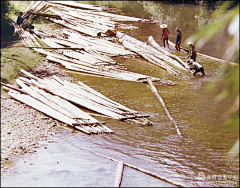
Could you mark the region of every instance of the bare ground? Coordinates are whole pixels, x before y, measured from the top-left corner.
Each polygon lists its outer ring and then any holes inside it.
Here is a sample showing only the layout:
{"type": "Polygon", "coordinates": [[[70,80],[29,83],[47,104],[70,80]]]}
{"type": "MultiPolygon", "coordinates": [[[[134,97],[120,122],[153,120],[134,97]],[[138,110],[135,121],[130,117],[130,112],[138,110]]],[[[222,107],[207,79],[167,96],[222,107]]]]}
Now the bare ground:
{"type": "MultiPolygon", "coordinates": [[[[55,136],[56,132],[54,127],[57,125],[63,125],[63,123],[53,119],[42,113],[26,105],[11,98],[6,94],[3,96],[1,96],[1,174],[3,174],[7,169],[14,157],[26,154],[27,153],[32,153],[36,152],[37,148],[42,147],[48,148],[46,142],[40,142],[43,141],[47,141],[49,137],[55,136]]],[[[44,61],[43,60],[31,73],[39,77],[46,77],[56,75],[62,79],[74,82],[74,79],[68,75],[67,75],[60,69],[58,65],[44,61]]]]}

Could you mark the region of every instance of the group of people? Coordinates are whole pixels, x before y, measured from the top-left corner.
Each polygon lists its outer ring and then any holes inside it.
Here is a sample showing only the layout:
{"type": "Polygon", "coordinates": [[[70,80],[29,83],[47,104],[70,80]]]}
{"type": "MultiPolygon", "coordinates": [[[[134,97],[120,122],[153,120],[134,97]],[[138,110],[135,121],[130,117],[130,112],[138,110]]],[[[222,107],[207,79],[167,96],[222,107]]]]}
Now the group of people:
{"type": "Polygon", "coordinates": [[[17,24],[22,26],[22,27],[24,30],[29,29],[29,33],[30,31],[32,34],[33,30],[31,29],[34,29],[34,26],[31,25],[29,21],[29,16],[26,16],[26,18],[23,18],[23,12],[20,12],[19,16],[17,18],[17,24]]]}
{"type": "MultiPolygon", "coordinates": [[[[194,44],[190,41],[187,43],[190,47],[190,49],[187,58],[190,58],[187,62],[190,67],[190,70],[195,70],[195,72],[193,74],[195,77],[198,72],[201,72],[203,77],[205,75],[203,66],[196,62],[197,52],[196,52],[194,44]]],[[[168,41],[169,31],[167,28],[167,24],[162,24],[159,26],[163,29],[162,31],[161,40],[163,41],[163,45],[164,49],[167,43],[168,48],[170,49],[168,41]]],[[[175,45],[176,51],[180,52],[180,46],[182,38],[182,36],[181,29],[177,27],[175,31],[177,32],[175,45]]]]}

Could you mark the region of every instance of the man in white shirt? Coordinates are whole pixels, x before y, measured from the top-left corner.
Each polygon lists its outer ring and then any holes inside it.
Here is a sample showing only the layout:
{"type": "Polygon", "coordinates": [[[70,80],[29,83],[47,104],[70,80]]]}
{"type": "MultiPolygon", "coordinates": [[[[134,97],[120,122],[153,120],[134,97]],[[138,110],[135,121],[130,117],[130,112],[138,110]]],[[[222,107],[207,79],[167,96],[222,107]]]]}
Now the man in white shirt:
{"type": "Polygon", "coordinates": [[[189,63],[190,69],[191,70],[195,70],[195,72],[193,74],[195,77],[198,72],[199,72],[203,73],[202,74],[203,77],[205,75],[203,66],[198,63],[193,61],[193,59],[189,59],[191,60],[187,60],[188,65],[189,63]]]}
{"type": "Polygon", "coordinates": [[[31,25],[28,20],[29,20],[29,16],[28,16],[23,20],[22,25],[22,27],[25,31],[28,27],[29,29],[29,31],[32,32],[31,28],[32,29],[34,29],[34,26],[31,26],[31,25]]]}

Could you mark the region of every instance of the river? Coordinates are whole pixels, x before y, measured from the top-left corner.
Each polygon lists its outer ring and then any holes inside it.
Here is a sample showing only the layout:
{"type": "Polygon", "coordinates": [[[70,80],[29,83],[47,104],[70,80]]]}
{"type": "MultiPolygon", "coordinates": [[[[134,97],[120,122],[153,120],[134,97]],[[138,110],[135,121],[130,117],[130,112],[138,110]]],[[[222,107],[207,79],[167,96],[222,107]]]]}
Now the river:
{"type": "MultiPolygon", "coordinates": [[[[21,177],[30,176],[28,181],[18,181],[19,185],[33,186],[34,184],[38,186],[113,186],[117,164],[114,162],[96,155],[94,153],[103,154],[148,170],[169,178],[177,182],[186,183],[193,187],[197,183],[202,186],[219,186],[219,181],[233,181],[225,186],[239,186],[239,165],[239,159],[226,157],[227,151],[232,147],[239,135],[238,128],[231,129],[221,132],[223,122],[227,120],[226,113],[234,101],[234,96],[228,96],[228,100],[218,103],[215,98],[217,91],[209,89],[210,84],[217,80],[216,76],[220,73],[219,68],[222,64],[213,60],[199,57],[196,59],[205,67],[206,77],[194,77],[187,75],[178,77],[170,75],[158,67],[141,58],[127,59],[120,57],[115,59],[126,66],[128,70],[160,78],[167,78],[179,84],[174,86],[156,86],[159,92],[164,99],[168,109],[174,119],[177,123],[184,139],[180,140],[173,125],[169,120],[162,106],[146,84],[90,76],[69,72],[70,75],[77,78],[108,97],[132,109],[149,114],[149,120],[155,122],[153,126],[143,127],[107,118],[95,116],[98,120],[104,121],[116,133],[89,136],[68,127],[58,127],[54,142],[48,146],[48,150],[42,149],[35,155],[28,155],[14,164],[17,171],[14,176],[21,177]],[[34,161],[35,165],[26,167],[22,164],[26,161],[34,161]],[[205,180],[198,177],[205,174],[205,180]]],[[[214,19],[214,10],[194,5],[182,5],[170,4],[154,1],[99,1],[90,3],[112,6],[127,11],[120,14],[131,16],[157,20],[168,25],[170,33],[169,39],[174,43],[176,35],[175,28],[180,27],[183,34],[183,40],[202,29],[214,19]]],[[[125,167],[122,186],[148,186],[171,186],[171,185],[129,168],[125,167]]],[[[161,30],[158,23],[138,23],[130,22],[139,28],[127,31],[129,35],[146,42],[148,37],[152,36],[162,46],[160,38],[161,30]]],[[[203,49],[196,49],[200,52],[220,59],[226,49],[227,35],[225,30],[214,37],[203,49]]],[[[11,176],[5,176],[5,185],[10,185],[15,179],[11,176]]],[[[187,48],[186,44],[181,45],[187,48]]]]}

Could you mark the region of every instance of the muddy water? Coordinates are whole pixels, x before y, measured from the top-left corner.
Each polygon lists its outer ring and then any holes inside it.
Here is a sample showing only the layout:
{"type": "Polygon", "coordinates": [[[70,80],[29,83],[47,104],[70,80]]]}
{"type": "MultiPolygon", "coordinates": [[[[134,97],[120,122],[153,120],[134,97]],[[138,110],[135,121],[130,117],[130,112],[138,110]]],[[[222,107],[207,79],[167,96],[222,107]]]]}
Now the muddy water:
{"type": "MultiPolygon", "coordinates": [[[[45,149],[39,150],[37,154],[27,156],[13,165],[12,171],[14,175],[6,175],[3,179],[3,185],[13,185],[17,180],[18,185],[34,186],[113,186],[117,163],[93,154],[100,153],[118,159],[154,172],[178,182],[187,183],[193,187],[195,182],[202,186],[219,186],[218,180],[224,180],[221,176],[227,175],[225,180],[233,181],[227,185],[235,186],[240,185],[233,176],[239,176],[239,160],[226,157],[225,155],[239,136],[238,128],[221,132],[222,124],[226,119],[225,113],[232,104],[234,96],[229,96],[227,102],[217,103],[214,97],[217,91],[207,89],[208,84],[215,81],[221,64],[208,59],[196,58],[204,66],[207,76],[202,78],[197,78],[187,75],[179,77],[170,76],[166,72],[142,59],[131,59],[117,58],[118,62],[125,64],[128,70],[156,77],[171,79],[179,84],[175,86],[156,86],[165,101],[168,109],[177,123],[185,141],[180,141],[175,129],[167,117],[163,108],[146,84],[90,76],[69,72],[70,75],[77,78],[108,97],[132,109],[149,114],[154,125],[149,127],[141,127],[111,119],[95,116],[98,120],[105,121],[110,128],[115,131],[115,134],[107,134],[87,136],[70,128],[59,127],[54,142],[45,149]],[[204,173],[206,180],[198,179],[199,173],[204,173]],[[31,161],[35,165],[30,165],[31,161]]],[[[120,1],[113,3],[107,0],[104,4],[126,10],[123,14],[139,17],[152,18],[168,24],[171,35],[170,40],[175,41],[175,27],[181,27],[184,39],[201,29],[213,19],[213,11],[197,6],[187,5],[183,6],[162,4],[157,2],[136,2],[120,1]]],[[[125,167],[122,186],[168,186],[170,185],[131,169],[125,167]]],[[[161,45],[159,24],[132,23],[140,28],[136,30],[129,31],[129,35],[145,42],[151,34],[161,45]]],[[[221,33],[199,52],[220,58],[226,48],[224,38],[225,33],[221,33]]]]}

